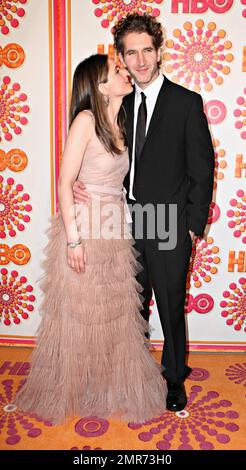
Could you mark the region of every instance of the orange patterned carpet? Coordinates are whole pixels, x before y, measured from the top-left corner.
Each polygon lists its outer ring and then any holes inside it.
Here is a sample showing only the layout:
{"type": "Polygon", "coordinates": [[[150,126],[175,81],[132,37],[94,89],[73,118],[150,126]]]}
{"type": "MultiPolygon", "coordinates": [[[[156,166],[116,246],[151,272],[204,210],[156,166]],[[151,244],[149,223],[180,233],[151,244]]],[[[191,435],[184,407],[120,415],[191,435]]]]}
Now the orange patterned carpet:
{"type": "MultiPolygon", "coordinates": [[[[193,372],[186,382],[186,388],[190,399],[185,410],[176,414],[167,411],[163,415],[155,417],[143,425],[134,425],[112,420],[105,420],[94,417],[76,417],[67,425],[53,426],[48,422],[43,421],[33,414],[22,414],[11,404],[21,380],[25,378],[28,367],[28,359],[32,349],[24,348],[0,347],[0,374],[1,378],[0,393],[0,449],[5,450],[71,449],[134,450],[175,450],[179,449],[208,450],[219,450],[246,449],[246,367],[245,356],[238,354],[190,354],[189,365],[193,368],[193,372]]],[[[160,361],[161,352],[153,352],[157,361],[160,361]]]]}

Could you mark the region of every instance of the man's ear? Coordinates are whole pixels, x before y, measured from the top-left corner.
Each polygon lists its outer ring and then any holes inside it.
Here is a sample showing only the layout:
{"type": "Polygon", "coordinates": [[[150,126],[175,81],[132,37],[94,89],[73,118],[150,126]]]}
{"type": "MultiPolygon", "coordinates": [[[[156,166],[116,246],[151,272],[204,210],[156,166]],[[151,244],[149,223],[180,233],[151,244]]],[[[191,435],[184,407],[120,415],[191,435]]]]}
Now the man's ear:
{"type": "Polygon", "coordinates": [[[160,62],[161,60],[161,53],[162,51],[160,47],[157,51],[157,62],[160,62]]]}

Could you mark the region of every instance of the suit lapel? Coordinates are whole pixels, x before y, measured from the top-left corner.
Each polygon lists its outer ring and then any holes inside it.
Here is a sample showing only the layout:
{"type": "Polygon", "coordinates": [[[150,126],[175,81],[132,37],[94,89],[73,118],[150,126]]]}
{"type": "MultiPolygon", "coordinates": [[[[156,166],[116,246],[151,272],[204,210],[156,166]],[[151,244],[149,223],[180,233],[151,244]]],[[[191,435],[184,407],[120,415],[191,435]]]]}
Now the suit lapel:
{"type": "Polygon", "coordinates": [[[168,115],[166,114],[168,101],[170,97],[171,89],[171,82],[164,74],[164,80],[156,101],[156,102],[151,118],[146,136],[145,141],[143,148],[152,133],[156,128],[158,125],[160,120],[161,120],[168,115]]]}
{"type": "MultiPolygon", "coordinates": [[[[164,80],[156,101],[156,103],[152,114],[144,144],[142,149],[142,153],[147,142],[152,133],[156,128],[159,123],[163,118],[167,116],[166,112],[167,108],[168,101],[172,90],[172,83],[164,74],[164,80]]],[[[129,152],[130,163],[132,159],[133,136],[134,114],[135,88],[134,88],[133,92],[125,98],[124,105],[126,110],[127,116],[127,120],[126,127],[129,152]]]]}

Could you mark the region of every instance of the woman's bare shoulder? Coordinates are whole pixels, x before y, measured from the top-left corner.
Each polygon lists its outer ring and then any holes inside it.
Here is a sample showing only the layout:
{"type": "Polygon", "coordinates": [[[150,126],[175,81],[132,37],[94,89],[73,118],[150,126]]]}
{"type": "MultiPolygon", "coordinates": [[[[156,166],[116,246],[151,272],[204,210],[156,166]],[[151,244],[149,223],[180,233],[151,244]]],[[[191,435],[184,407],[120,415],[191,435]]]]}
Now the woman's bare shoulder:
{"type": "Polygon", "coordinates": [[[91,109],[86,109],[82,111],[78,114],[80,114],[83,113],[89,116],[94,120],[94,115],[91,109]]]}
{"type": "Polygon", "coordinates": [[[86,133],[89,138],[91,137],[94,129],[94,120],[92,112],[88,110],[84,110],[79,112],[72,123],[72,126],[75,132],[80,132],[82,131],[84,135],[86,133]]]}
{"type": "Polygon", "coordinates": [[[94,128],[95,126],[95,121],[93,112],[89,109],[85,109],[85,110],[79,112],[76,118],[78,117],[78,120],[85,125],[90,126],[88,127],[94,128]]]}
{"type": "Polygon", "coordinates": [[[85,109],[85,110],[80,111],[75,118],[74,121],[77,120],[77,121],[88,125],[94,123],[94,116],[91,110],[89,110],[85,109]]]}

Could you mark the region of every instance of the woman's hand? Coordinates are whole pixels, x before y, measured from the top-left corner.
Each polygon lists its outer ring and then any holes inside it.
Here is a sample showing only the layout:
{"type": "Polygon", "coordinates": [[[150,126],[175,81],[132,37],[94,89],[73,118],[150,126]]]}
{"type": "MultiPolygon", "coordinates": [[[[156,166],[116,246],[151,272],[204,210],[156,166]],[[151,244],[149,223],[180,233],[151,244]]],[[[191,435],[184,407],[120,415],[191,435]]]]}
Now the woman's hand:
{"type": "Polygon", "coordinates": [[[76,180],[73,185],[73,192],[74,202],[77,203],[87,203],[90,199],[91,198],[89,193],[87,192],[86,191],[86,187],[84,183],[80,180],[76,180]]]}
{"type": "Polygon", "coordinates": [[[86,259],[85,254],[85,250],[82,244],[80,245],[79,245],[74,248],[68,247],[67,250],[67,260],[69,265],[72,269],[78,273],[83,272],[85,272],[85,265],[86,259]]]}

